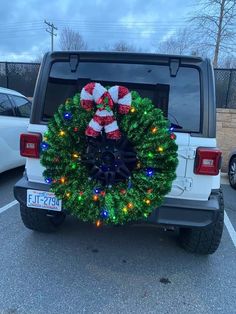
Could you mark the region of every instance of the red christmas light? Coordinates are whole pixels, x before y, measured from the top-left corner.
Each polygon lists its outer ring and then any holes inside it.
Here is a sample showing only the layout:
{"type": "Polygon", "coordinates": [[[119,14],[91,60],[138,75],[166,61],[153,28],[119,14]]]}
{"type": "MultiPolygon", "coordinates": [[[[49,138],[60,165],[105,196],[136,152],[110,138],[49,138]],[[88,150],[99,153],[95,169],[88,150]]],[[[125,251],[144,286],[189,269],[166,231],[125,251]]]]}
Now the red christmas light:
{"type": "Polygon", "coordinates": [[[174,140],[176,139],[176,136],[173,132],[170,136],[171,139],[174,140]]]}

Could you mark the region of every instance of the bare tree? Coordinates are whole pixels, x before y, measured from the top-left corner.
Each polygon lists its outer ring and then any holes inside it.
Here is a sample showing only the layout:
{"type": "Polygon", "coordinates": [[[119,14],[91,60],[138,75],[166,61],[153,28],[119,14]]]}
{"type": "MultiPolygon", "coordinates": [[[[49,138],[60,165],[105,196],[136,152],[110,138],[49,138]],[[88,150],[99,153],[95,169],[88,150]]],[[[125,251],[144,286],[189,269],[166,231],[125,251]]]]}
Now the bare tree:
{"type": "Polygon", "coordinates": [[[226,69],[232,68],[236,68],[236,56],[231,54],[232,55],[227,55],[220,59],[218,63],[218,66],[221,68],[228,68],[226,69]]]}
{"type": "Polygon", "coordinates": [[[235,39],[236,31],[235,33],[236,5],[236,0],[200,0],[199,3],[199,8],[190,20],[195,27],[195,33],[198,34],[198,41],[200,46],[213,50],[213,63],[214,67],[217,67],[219,58],[220,51],[226,51],[228,52],[235,48],[235,39]]]}
{"type": "Polygon", "coordinates": [[[196,50],[195,52],[194,42],[192,38],[192,33],[189,29],[185,28],[183,29],[178,31],[160,43],[158,47],[157,52],[171,54],[176,54],[180,55],[185,54],[197,54],[196,50]]]}
{"type": "Polygon", "coordinates": [[[129,52],[136,52],[137,50],[138,49],[134,46],[122,40],[117,42],[116,42],[111,49],[112,51],[129,52]]]}
{"type": "Polygon", "coordinates": [[[70,51],[83,50],[87,50],[88,47],[86,42],[84,40],[80,33],[73,30],[68,27],[65,27],[62,31],[60,35],[60,48],[63,50],[70,51]]]}

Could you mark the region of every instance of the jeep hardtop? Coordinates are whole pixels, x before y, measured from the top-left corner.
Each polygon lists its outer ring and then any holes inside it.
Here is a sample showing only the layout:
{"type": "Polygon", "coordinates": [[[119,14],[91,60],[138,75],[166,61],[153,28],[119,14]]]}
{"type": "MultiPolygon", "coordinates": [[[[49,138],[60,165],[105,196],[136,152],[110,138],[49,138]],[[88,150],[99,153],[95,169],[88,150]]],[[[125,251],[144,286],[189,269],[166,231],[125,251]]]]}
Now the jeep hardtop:
{"type": "Polygon", "coordinates": [[[45,181],[43,174],[44,169],[40,162],[40,142],[45,131],[49,120],[54,114],[59,105],[79,91],[89,82],[102,82],[103,86],[119,84],[126,86],[131,90],[137,90],[141,96],[150,98],[156,106],[162,109],[166,117],[170,122],[176,136],[176,142],[178,146],[178,165],[175,178],[170,193],[166,195],[164,204],[159,208],[154,209],[147,221],[168,228],[178,228],[182,245],[187,251],[204,254],[211,254],[217,249],[222,235],[224,210],[223,205],[223,198],[220,188],[220,171],[221,151],[217,148],[216,137],[216,112],[213,69],[209,60],[193,56],[189,57],[153,54],[135,53],[79,52],[54,52],[45,54],[41,65],[35,89],[28,133],[21,135],[21,155],[27,157],[24,176],[14,187],[15,198],[19,201],[22,220],[26,227],[42,232],[56,230],[65,219],[66,211],[55,211],[28,207],[27,190],[49,191],[50,187],[45,181]]]}

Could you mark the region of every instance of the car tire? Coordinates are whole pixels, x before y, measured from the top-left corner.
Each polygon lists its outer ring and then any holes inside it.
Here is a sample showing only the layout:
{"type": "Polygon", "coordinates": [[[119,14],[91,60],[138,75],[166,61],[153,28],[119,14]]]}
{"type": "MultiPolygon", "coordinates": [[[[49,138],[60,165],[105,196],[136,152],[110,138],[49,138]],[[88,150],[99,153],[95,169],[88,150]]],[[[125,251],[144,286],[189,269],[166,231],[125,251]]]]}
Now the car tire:
{"type": "Polygon", "coordinates": [[[229,171],[228,169],[229,182],[232,188],[235,189],[236,189],[236,157],[235,157],[231,158],[231,159],[229,163],[229,171]]]}
{"type": "Polygon", "coordinates": [[[54,212],[52,213],[48,211],[40,209],[34,208],[29,208],[21,205],[20,208],[21,217],[24,224],[28,229],[35,230],[35,231],[47,233],[56,231],[60,225],[64,222],[66,216],[64,213],[58,212],[54,212]]]}
{"type": "Polygon", "coordinates": [[[180,228],[180,244],[187,252],[201,254],[205,255],[212,254],[216,251],[220,243],[222,235],[224,223],[224,205],[223,194],[221,190],[220,190],[218,195],[219,199],[220,209],[218,216],[215,222],[209,227],[205,229],[196,228],[192,229],[188,228],[180,228]]]}

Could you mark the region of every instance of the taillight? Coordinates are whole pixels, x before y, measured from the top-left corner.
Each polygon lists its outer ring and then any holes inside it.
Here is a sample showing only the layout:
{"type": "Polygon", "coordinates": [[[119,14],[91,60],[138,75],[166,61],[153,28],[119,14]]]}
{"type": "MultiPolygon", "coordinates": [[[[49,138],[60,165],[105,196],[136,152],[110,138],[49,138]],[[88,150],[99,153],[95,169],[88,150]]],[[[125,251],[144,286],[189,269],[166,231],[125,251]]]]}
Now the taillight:
{"type": "Polygon", "coordinates": [[[221,158],[222,152],[218,149],[212,148],[208,148],[198,147],[196,153],[195,163],[194,172],[195,174],[208,175],[218,175],[221,167],[221,158]]]}
{"type": "Polygon", "coordinates": [[[39,158],[40,152],[41,134],[39,133],[26,133],[20,135],[20,152],[21,156],[26,157],[35,158],[39,158]]]}

